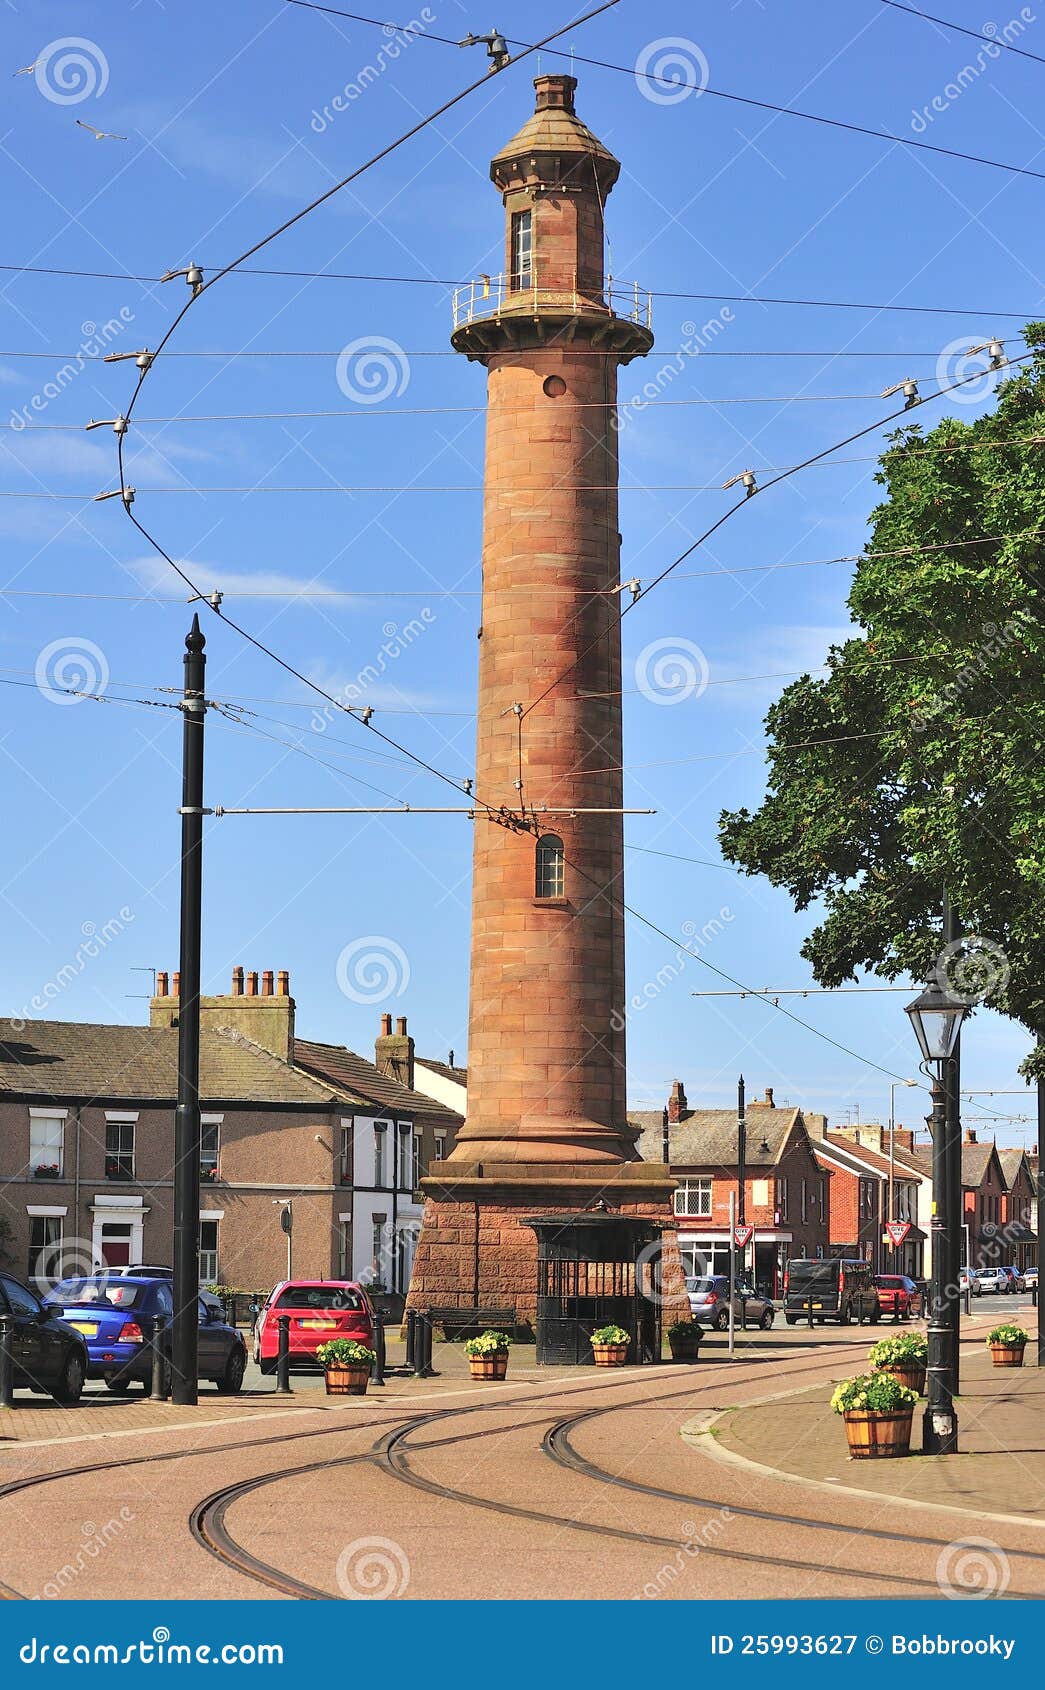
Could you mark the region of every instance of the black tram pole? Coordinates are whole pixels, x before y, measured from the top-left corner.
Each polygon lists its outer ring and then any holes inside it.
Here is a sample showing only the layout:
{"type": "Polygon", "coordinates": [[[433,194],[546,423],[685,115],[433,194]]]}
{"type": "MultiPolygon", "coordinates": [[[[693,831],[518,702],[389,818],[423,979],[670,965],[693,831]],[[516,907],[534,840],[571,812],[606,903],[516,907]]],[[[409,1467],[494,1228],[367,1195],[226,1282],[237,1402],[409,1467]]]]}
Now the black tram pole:
{"type": "Polygon", "coordinates": [[[1041,1278],[1043,1243],[1045,1236],[1045,1169],[1043,1165],[1043,1150],[1045,1146],[1045,1076],[1039,1075],[1036,1083],[1037,1105],[1037,1169],[1036,1192],[1037,1228],[1036,1256],[1038,1275],[1035,1297],[1038,1318],[1037,1357],[1039,1367],[1045,1366],[1045,1321],[1042,1317],[1041,1278]]]}
{"type": "MultiPolygon", "coordinates": [[[[960,1347],[961,1313],[960,1274],[963,1205],[960,1070],[961,1028],[954,1038],[952,1056],[943,1064],[942,1075],[945,1091],[945,1140],[944,1229],[946,1245],[946,1276],[944,1286],[944,1316],[949,1334],[949,1356],[952,1395],[960,1392],[960,1347]]],[[[962,935],[962,928],[950,898],[945,889],[943,911],[945,946],[955,954],[962,935]]]]}
{"type": "Polygon", "coordinates": [[[203,795],[205,696],[205,640],[196,615],[184,645],[183,750],[180,921],[180,999],[178,1007],[178,1096],[175,1117],[173,1312],[171,1333],[172,1399],[178,1405],[196,1405],[198,1398],[198,1259],[201,1128],[199,1090],[203,795]]]}

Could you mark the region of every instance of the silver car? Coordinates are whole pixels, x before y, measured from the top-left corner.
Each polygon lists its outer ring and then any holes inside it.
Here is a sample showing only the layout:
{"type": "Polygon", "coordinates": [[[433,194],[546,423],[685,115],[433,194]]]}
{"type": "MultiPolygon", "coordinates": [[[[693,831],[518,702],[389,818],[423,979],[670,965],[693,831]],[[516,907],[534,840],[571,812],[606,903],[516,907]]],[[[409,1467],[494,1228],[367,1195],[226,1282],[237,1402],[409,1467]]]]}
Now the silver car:
{"type": "Polygon", "coordinates": [[[981,1292],[985,1293],[1002,1294],[1006,1293],[1009,1289],[1007,1277],[1002,1269],[992,1267],[976,1270],[975,1277],[981,1292]]]}
{"type": "MultiPolygon", "coordinates": [[[[717,1330],[725,1330],[729,1324],[729,1283],[727,1274],[698,1277],[687,1277],[686,1284],[692,1317],[695,1321],[708,1324],[717,1330]]],[[[738,1282],[734,1291],[734,1321],[737,1326],[743,1323],[767,1329],[773,1325],[775,1310],[773,1303],[744,1282],[738,1282]]]]}

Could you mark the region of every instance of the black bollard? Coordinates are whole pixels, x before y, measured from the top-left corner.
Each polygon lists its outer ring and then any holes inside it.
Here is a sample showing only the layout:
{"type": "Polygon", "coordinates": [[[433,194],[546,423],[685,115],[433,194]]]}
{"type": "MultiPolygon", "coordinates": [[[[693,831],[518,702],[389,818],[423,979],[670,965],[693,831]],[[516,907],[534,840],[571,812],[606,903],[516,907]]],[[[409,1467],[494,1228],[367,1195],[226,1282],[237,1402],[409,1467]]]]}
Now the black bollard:
{"type": "Polygon", "coordinates": [[[13,1328],[11,1318],[4,1313],[0,1318],[0,1408],[13,1408],[13,1375],[12,1338],[13,1328]]]}
{"type": "Polygon", "coordinates": [[[165,1401],[168,1394],[167,1367],[163,1341],[167,1327],[167,1316],[157,1315],[154,1320],[151,1350],[151,1401],[165,1401]]]}
{"type": "Polygon", "coordinates": [[[417,1311],[415,1315],[413,1353],[412,1362],[414,1377],[425,1378],[433,1376],[434,1371],[431,1365],[433,1324],[430,1313],[417,1311]]]}
{"type": "Polygon", "coordinates": [[[808,1326],[810,1331],[814,1329],[813,1306],[813,1300],[811,1296],[807,1301],[808,1326]]]}
{"type": "Polygon", "coordinates": [[[290,1316],[282,1313],[278,1318],[278,1345],[276,1375],[276,1393],[281,1394],[291,1394],[290,1374],[289,1332],[290,1316]]]}
{"type": "Polygon", "coordinates": [[[416,1330],[416,1314],[414,1310],[407,1310],[406,1317],[405,1344],[406,1344],[405,1365],[408,1370],[413,1370],[416,1330]]]}
{"type": "Polygon", "coordinates": [[[384,1373],[386,1358],[385,1315],[379,1311],[375,1313],[374,1322],[373,1345],[375,1353],[375,1358],[371,1366],[370,1383],[376,1386],[385,1386],[384,1373]]]}

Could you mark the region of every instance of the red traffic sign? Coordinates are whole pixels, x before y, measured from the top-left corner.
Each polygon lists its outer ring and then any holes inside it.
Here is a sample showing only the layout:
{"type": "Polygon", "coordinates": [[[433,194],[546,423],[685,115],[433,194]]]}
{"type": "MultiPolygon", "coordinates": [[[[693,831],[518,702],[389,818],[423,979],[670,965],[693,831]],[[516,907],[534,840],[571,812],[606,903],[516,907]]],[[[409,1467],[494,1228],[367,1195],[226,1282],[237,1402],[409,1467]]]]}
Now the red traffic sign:
{"type": "Polygon", "coordinates": [[[737,1247],[741,1249],[745,1248],[752,1238],[754,1231],[753,1225],[747,1224],[739,1224],[734,1227],[734,1238],[737,1247]]]}
{"type": "Polygon", "coordinates": [[[887,1222],[885,1231],[891,1244],[895,1247],[900,1246],[909,1234],[911,1227],[909,1222],[887,1222]]]}

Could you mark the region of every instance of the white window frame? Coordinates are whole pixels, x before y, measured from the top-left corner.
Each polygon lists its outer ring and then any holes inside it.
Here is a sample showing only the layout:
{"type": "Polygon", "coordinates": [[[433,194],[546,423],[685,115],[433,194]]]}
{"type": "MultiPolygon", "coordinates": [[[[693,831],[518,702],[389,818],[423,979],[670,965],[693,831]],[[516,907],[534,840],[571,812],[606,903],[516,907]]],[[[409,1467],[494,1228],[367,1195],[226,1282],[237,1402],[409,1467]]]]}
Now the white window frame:
{"type": "Polygon", "coordinates": [[[200,1284],[219,1283],[220,1239],[220,1223],[223,1215],[214,1211],[206,1211],[200,1213],[199,1226],[198,1274],[200,1284]],[[214,1225],[214,1249],[205,1248],[203,1244],[203,1225],[214,1225]],[[213,1272],[204,1272],[204,1257],[213,1258],[213,1272]]]}
{"type": "Polygon", "coordinates": [[[709,1176],[695,1176],[681,1181],[676,1188],[674,1195],[674,1213],[678,1216],[697,1219],[709,1219],[713,1211],[713,1179],[709,1176]],[[691,1199],[695,1200],[696,1206],[691,1206],[691,1199]]]}
{"type": "Polygon", "coordinates": [[[782,1220],[788,1220],[789,1193],[787,1177],[777,1175],[776,1188],[776,1206],[782,1220]]]}
{"type": "Polygon", "coordinates": [[[386,1159],[388,1144],[389,1121],[375,1121],[373,1125],[374,1149],[374,1173],[373,1184],[376,1189],[382,1190],[387,1188],[388,1183],[385,1176],[387,1172],[386,1159]]]}
{"type": "Polygon", "coordinates": [[[66,1209],[41,1205],[27,1206],[29,1221],[29,1236],[27,1258],[27,1283],[39,1290],[45,1285],[52,1284],[62,1277],[64,1272],[65,1228],[66,1209]],[[35,1247],[57,1265],[57,1272],[41,1277],[34,1263],[33,1227],[37,1225],[46,1231],[49,1226],[56,1230],[56,1237],[35,1247]]]}
{"type": "Polygon", "coordinates": [[[47,1108],[29,1105],[29,1172],[34,1175],[37,1167],[51,1165],[50,1157],[57,1147],[57,1161],[59,1178],[64,1173],[64,1149],[65,1125],[69,1111],[64,1108],[47,1108]],[[33,1143],[40,1129],[45,1123],[57,1126],[57,1142],[55,1146],[53,1133],[49,1135],[51,1142],[33,1143]]]}
{"type": "Polygon", "coordinates": [[[208,1166],[203,1148],[202,1137],[202,1129],[214,1127],[214,1150],[212,1166],[216,1174],[220,1166],[221,1146],[221,1132],[224,1116],[216,1113],[203,1113],[201,1117],[201,1150],[200,1163],[201,1171],[208,1166]]]}
{"type": "Polygon", "coordinates": [[[131,1149],[130,1154],[131,1170],[129,1174],[117,1176],[120,1180],[127,1179],[133,1182],[137,1177],[137,1132],[138,1112],[105,1111],[106,1141],[104,1153],[105,1163],[118,1158],[111,1157],[108,1147],[108,1130],[110,1126],[131,1126],[131,1149]]]}
{"type": "Polygon", "coordinates": [[[446,1152],[447,1133],[445,1129],[434,1129],[434,1160],[438,1162],[445,1160],[446,1152]]]}

